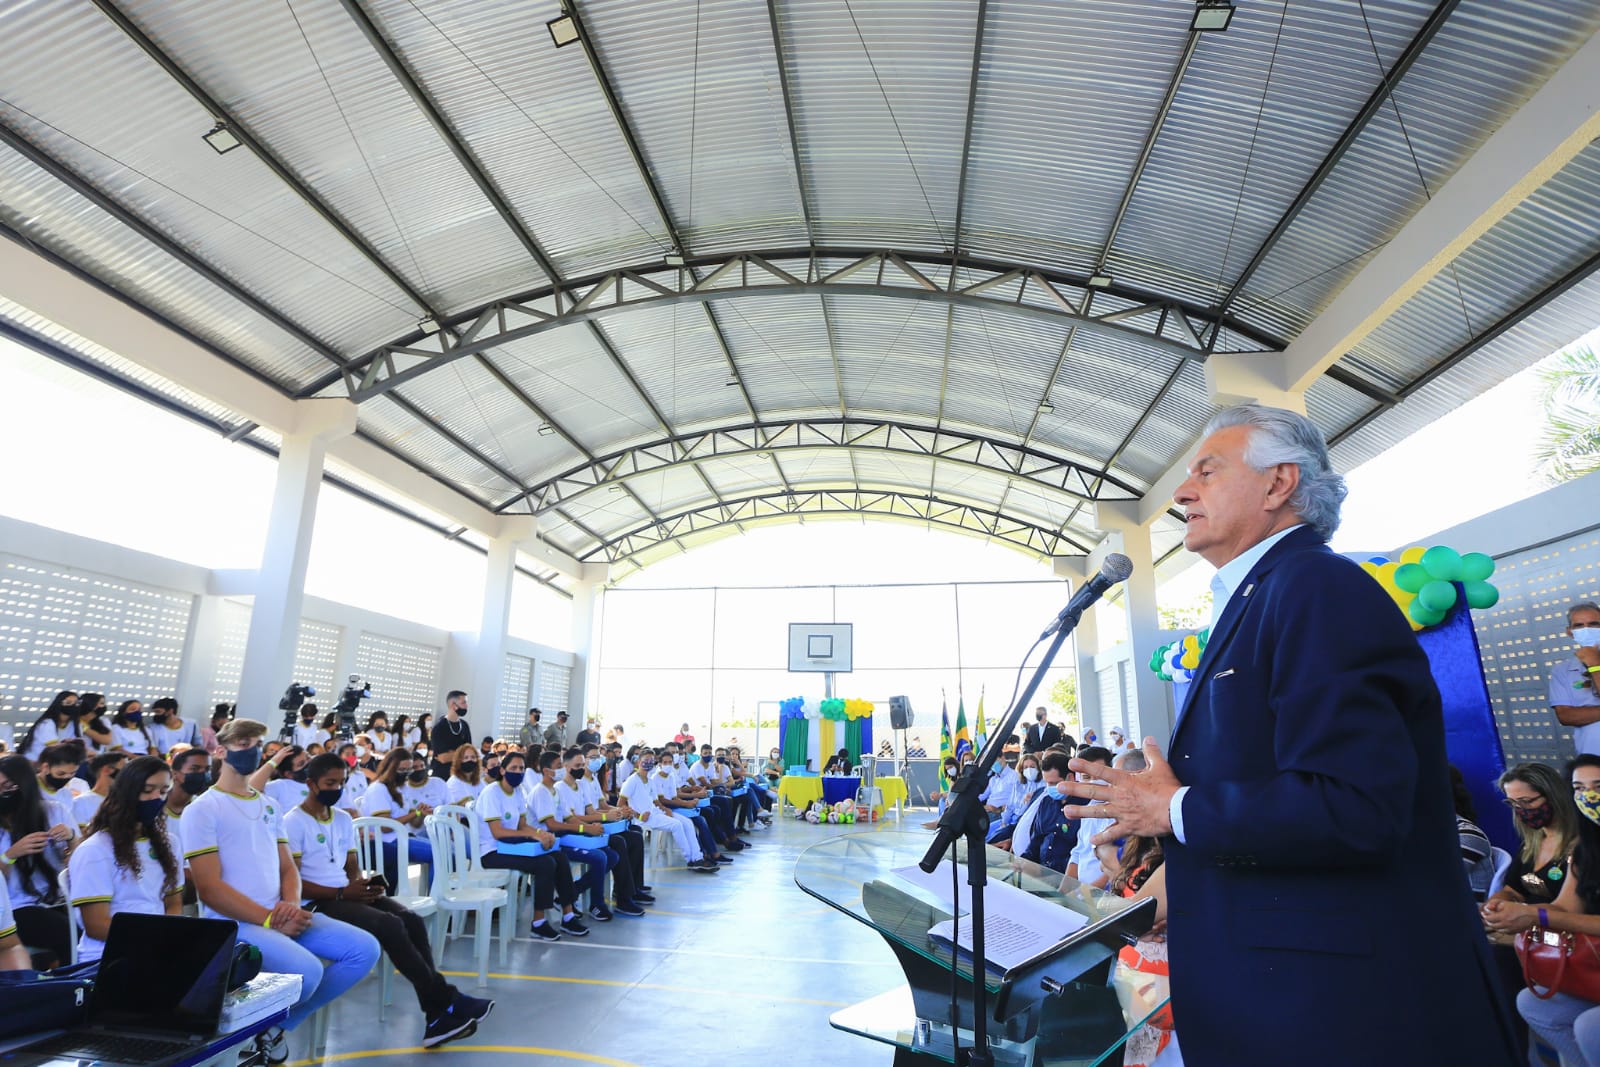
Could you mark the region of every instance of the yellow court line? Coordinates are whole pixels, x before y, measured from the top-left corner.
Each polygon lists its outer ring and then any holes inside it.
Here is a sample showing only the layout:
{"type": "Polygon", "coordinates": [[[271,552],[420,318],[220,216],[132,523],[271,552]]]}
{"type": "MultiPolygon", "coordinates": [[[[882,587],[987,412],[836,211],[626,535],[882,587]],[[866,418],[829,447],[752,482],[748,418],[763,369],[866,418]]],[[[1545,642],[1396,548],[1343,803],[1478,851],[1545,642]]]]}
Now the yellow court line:
{"type": "Polygon", "coordinates": [[[317,1064],[349,1060],[403,1055],[428,1054],[441,1051],[479,1053],[517,1053],[547,1056],[615,1067],[639,1067],[631,1062],[587,1053],[539,1047],[496,1045],[479,1046],[451,1044],[447,1049],[442,1047],[430,1049],[417,1046],[405,1048],[366,1050],[329,1054],[315,1058],[293,1061],[284,1067],[312,1067],[317,1064]]]}
{"type": "MultiPolygon", "coordinates": [[[[847,1007],[846,1003],[720,989],[714,990],[669,985],[598,979],[539,975],[507,974],[490,972],[488,978],[614,987],[722,997],[734,997],[838,1008],[847,1007]]],[[[476,977],[478,972],[463,972],[441,971],[442,975],[449,977],[476,977]]]]}

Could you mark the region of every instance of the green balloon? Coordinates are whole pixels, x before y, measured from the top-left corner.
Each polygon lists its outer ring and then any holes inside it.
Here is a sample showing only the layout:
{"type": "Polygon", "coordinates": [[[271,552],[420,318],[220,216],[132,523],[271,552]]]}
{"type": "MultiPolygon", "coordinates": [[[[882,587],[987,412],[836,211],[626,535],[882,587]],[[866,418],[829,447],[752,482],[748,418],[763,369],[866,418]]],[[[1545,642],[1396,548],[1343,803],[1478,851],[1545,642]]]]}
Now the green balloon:
{"type": "Polygon", "coordinates": [[[1408,608],[1408,614],[1412,620],[1425,627],[1436,625],[1444,620],[1445,613],[1432,611],[1424,605],[1419,594],[1417,599],[1413,600],[1408,608]]]}
{"type": "Polygon", "coordinates": [[[1469,606],[1474,609],[1481,610],[1493,607],[1497,603],[1499,595],[1497,588],[1486,581],[1469,581],[1464,584],[1465,598],[1469,606]]]}
{"type": "Polygon", "coordinates": [[[1400,565],[1394,572],[1393,577],[1394,585],[1403,591],[1415,594],[1420,592],[1431,579],[1427,571],[1420,564],[1412,563],[1400,565]]]}
{"type": "Polygon", "coordinates": [[[1448,581],[1434,580],[1424,585],[1417,595],[1417,603],[1421,603],[1427,611],[1442,615],[1455,605],[1457,593],[1454,585],[1448,581]]]}
{"type": "Polygon", "coordinates": [[[1485,582],[1492,575],[1495,568],[1494,560],[1488,555],[1478,552],[1464,554],[1461,558],[1461,581],[1466,582],[1485,582]]]}
{"type": "Polygon", "coordinates": [[[1157,649],[1152,654],[1148,663],[1148,668],[1159,673],[1160,663],[1163,657],[1164,649],[1157,649]]]}
{"type": "Polygon", "coordinates": [[[1462,558],[1456,550],[1443,545],[1430,548],[1421,557],[1421,565],[1432,578],[1450,582],[1461,580],[1462,558]]]}

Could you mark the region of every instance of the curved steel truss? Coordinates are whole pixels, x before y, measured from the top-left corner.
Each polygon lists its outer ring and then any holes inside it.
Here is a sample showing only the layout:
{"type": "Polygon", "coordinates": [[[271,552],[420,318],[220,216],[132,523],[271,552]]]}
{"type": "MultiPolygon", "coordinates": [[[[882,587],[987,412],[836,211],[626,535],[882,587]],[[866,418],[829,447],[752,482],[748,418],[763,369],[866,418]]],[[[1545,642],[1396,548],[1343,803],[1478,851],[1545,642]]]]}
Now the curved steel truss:
{"type": "Polygon", "coordinates": [[[1205,308],[1116,284],[1090,285],[1090,278],[1019,264],[958,257],[952,272],[950,255],[876,249],[813,248],[742,252],[716,257],[695,257],[678,266],[657,262],[618,270],[499,301],[357,359],[306,387],[300,395],[314,396],[342,379],[351,398],[359,403],[453,361],[577,322],[591,321],[636,307],[785,294],[850,294],[926,300],[1069,321],[1090,328],[1130,334],[1197,359],[1216,347],[1223,328],[1264,349],[1281,350],[1282,342],[1205,308]],[[929,275],[948,277],[942,285],[929,275]],[[846,264],[825,270],[827,262],[846,264]]]}
{"type": "Polygon", "coordinates": [[[831,418],[748,423],[673,436],[615,452],[575,466],[533,486],[494,508],[502,514],[526,499],[533,514],[543,514],[598,488],[617,485],[632,477],[705,461],[785,451],[843,449],[876,451],[931,459],[994,472],[1081,500],[1138,500],[1143,491],[1094,467],[1032,448],[958,430],[863,418],[831,418]]]}
{"type": "Polygon", "coordinates": [[[770,493],[712,503],[649,522],[613,536],[578,557],[585,562],[615,562],[669,542],[729,527],[799,519],[809,515],[859,516],[930,524],[998,541],[1035,556],[1084,555],[1091,549],[1063,532],[980,507],[933,496],[890,491],[838,489],[770,493]]]}

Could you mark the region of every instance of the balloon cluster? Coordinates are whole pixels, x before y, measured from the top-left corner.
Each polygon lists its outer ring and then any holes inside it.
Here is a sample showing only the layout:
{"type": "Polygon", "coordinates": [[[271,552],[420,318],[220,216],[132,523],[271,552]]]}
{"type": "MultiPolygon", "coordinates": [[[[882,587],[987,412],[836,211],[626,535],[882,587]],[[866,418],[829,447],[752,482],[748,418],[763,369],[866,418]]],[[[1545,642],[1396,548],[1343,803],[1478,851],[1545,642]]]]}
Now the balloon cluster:
{"type": "Polygon", "coordinates": [[[836,721],[851,720],[871,717],[875,706],[871,701],[853,699],[849,700],[835,698],[823,700],[820,705],[821,717],[836,721]]]}
{"type": "Polygon", "coordinates": [[[1210,631],[1208,627],[1197,634],[1188,635],[1177,641],[1159,648],[1153,653],[1148,665],[1162,680],[1188,682],[1192,680],[1209,637],[1210,631]]]}
{"type": "Polygon", "coordinates": [[[780,719],[792,719],[805,717],[803,697],[795,697],[786,699],[780,702],[780,719]]]}
{"type": "Polygon", "coordinates": [[[1468,606],[1480,610],[1494,606],[1499,597],[1498,589],[1487,581],[1495,569],[1494,559],[1480,552],[1461,553],[1447,546],[1438,545],[1431,547],[1414,546],[1404,550],[1396,562],[1382,556],[1371,557],[1360,566],[1378,582],[1407,616],[1414,632],[1442,622],[1458,601],[1458,587],[1468,606]]]}

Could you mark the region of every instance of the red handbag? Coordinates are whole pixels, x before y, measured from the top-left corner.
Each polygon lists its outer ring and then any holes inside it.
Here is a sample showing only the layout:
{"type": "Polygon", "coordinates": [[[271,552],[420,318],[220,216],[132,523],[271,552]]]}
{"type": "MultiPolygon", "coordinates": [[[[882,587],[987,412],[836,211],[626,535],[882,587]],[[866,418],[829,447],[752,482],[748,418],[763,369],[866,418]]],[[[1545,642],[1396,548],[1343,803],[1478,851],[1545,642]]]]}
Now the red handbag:
{"type": "Polygon", "coordinates": [[[1600,938],[1582,934],[1558,932],[1538,927],[1516,934],[1514,945],[1527,986],[1539,999],[1548,999],[1558,992],[1600,1004],[1600,938]]]}

